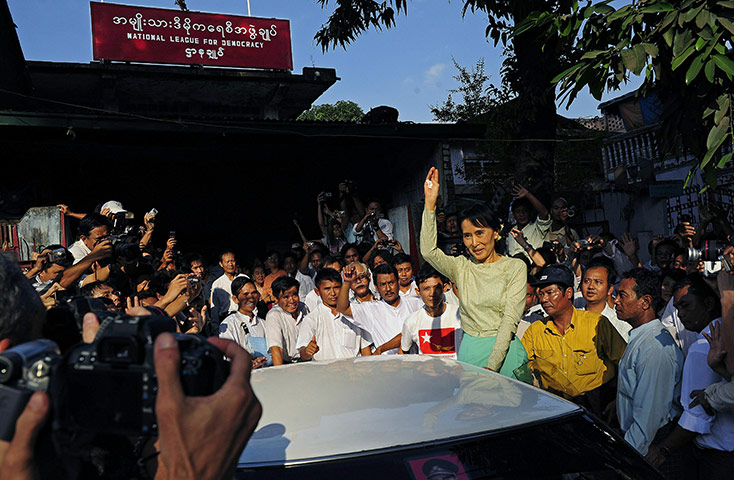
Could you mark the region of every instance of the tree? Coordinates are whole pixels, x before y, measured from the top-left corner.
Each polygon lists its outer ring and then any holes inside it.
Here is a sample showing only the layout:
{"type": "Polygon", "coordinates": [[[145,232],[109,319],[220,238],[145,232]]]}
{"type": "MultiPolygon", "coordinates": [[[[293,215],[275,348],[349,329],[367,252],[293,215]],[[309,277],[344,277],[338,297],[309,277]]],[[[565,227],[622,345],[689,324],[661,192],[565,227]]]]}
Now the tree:
{"type": "Polygon", "coordinates": [[[352,101],[339,100],[334,104],[329,104],[313,105],[310,109],[305,111],[298,116],[296,120],[303,121],[321,121],[344,122],[359,122],[365,114],[358,104],[352,101]]]}
{"type": "MultiPolygon", "coordinates": [[[[463,0],[462,14],[480,12],[486,13],[488,17],[487,36],[493,39],[495,46],[501,41],[509,50],[501,72],[504,80],[517,95],[516,106],[523,114],[519,116],[515,137],[518,141],[512,144],[515,151],[515,177],[522,182],[526,182],[530,188],[552,191],[553,175],[554,145],[557,123],[554,84],[550,81],[568,66],[567,48],[574,40],[557,34],[553,37],[540,37],[539,32],[546,32],[546,28],[530,26],[524,31],[513,36],[514,24],[519,24],[533,11],[549,11],[561,14],[570,14],[578,0],[463,0]]],[[[336,5],[327,22],[315,35],[315,40],[325,50],[339,46],[344,48],[357,39],[360,34],[371,28],[378,29],[395,27],[395,14],[407,14],[407,0],[386,0],[381,3],[371,0],[316,0],[325,9],[331,3],[336,5]]]]}
{"type": "Polygon", "coordinates": [[[459,73],[452,77],[460,84],[458,88],[449,90],[448,99],[441,104],[431,105],[430,109],[435,121],[446,122],[474,122],[481,121],[487,113],[512,99],[514,94],[505,83],[499,88],[488,82],[490,77],[485,74],[484,59],[480,57],[475,67],[470,70],[459,65],[452,56],[452,62],[459,73]],[[457,94],[461,96],[462,103],[456,103],[452,97],[457,94]]]}
{"type": "Polygon", "coordinates": [[[730,49],[734,42],[734,1],[684,0],[674,5],[664,0],[640,0],[616,9],[607,1],[575,7],[570,15],[559,15],[555,12],[535,11],[515,32],[521,34],[524,28],[543,29],[547,39],[559,36],[574,40],[574,48],[585,53],[576,62],[553,79],[559,86],[562,97],[570,104],[585,86],[599,100],[605,90],[615,90],[633,75],[645,74],[638,95],[646,96],[654,91],[660,99],[663,109],[658,139],[662,154],[674,152],[693,154],[699,161],[689,174],[688,182],[696,168],[702,169],[708,186],[716,187],[716,171],[731,161],[732,155],[730,147],[734,144],[732,126],[732,99],[734,68],[730,49]]]}

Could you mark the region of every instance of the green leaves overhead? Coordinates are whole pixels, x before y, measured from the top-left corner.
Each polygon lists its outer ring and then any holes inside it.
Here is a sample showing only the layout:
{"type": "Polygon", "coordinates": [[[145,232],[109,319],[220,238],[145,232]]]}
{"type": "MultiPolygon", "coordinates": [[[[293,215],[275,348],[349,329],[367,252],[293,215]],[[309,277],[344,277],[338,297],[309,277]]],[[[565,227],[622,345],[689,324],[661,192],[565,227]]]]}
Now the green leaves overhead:
{"type": "Polygon", "coordinates": [[[554,78],[560,99],[570,104],[581,90],[587,88],[597,98],[606,90],[615,90],[632,76],[645,73],[639,93],[644,96],[655,90],[663,103],[660,131],[666,133],[659,138],[663,144],[663,153],[682,149],[684,153],[691,153],[700,159],[698,167],[705,170],[704,178],[716,180],[715,171],[730,162],[731,154],[721,155],[722,146],[733,145],[731,110],[731,95],[734,91],[734,56],[731,51],[734,46],[734,1],[686,0],[675,2],[656,0],[639,0],[616,9],[607,1],[577,7],[572,16],[566,15],[551,20],[545,17],[544,25],[548,26],[549,40],[556,36],[573,39],[577,61],[554,78]],[[580,26],[569,30],[567,25],[580,26]]]}

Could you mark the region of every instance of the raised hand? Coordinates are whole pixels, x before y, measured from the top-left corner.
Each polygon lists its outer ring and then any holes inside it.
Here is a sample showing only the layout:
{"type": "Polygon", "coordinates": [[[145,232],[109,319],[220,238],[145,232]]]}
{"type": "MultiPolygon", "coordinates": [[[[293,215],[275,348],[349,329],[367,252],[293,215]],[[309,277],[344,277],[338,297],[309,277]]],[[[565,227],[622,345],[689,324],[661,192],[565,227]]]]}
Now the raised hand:
{"type": "Polygon", "coordinates": [[[622,235],[622,239],[619,243],[624,253],[628,258],[636,255],[638,247],[636,241],[628,232],[622,235]]]}
{"type": "Polygon", "coordinates": [[[425,206],[428,210],[435,210],[438,198],[440,184],[438,171],[439,170],[432,166],[428,173],[424,184],[425,206]]]}
{"type": "Polygon", "coordinates": [[[511,193],[513,197],[513,198],[517,199],[526,197],[529,193],[529,191],[523,186],[519,184],[516,184],[513,188],[511,193]]]}
{"type": "Polygon", "coordinates": [[[342,270],[342,274],[344,282],[348,282],[351,283],[355,281],[357,276],[356,266],[352,265],[346,265],[342,270]]]}

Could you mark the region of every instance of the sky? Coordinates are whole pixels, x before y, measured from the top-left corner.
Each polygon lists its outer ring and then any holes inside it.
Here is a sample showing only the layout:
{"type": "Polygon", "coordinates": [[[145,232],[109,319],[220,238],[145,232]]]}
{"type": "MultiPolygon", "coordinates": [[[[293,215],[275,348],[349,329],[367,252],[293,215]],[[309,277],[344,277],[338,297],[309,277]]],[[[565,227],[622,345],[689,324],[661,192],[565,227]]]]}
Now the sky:
{"type": "MultiPolygon", "coordinates": [[[[397,26],[389,30],[366,32],[345,50],[340,47],[324,53],[312,38],[328,17],[329,9],[323,11],[317,0],[250,0],[251,14],[255,17],[290,19],[294,72],[299,74],[304,66],[335,68],[340,80],[318,99],[314,104],[333,103],[339,100],[350,100],[357,103],[366,111],[373,107],[387,105],[398,108],[400,121],[427,122],[433,121],[429,106],[443,102],[447,97],[449,89],[458,87],[458,82],[451,77],[457,73],[452,61],[452,56],[461,66],[472,67],[482,57],[485,61],[485,70],[493,84],[500,84],[499,72],[503,58],[501,45],[495,48],[485,37],[486,15],[469,13],[462,19],[460,0],[411,0],[408,5],[408,15],[396,17],[397,26]]],[[[25,57],[29,60],[88,63],[93,60],[89,3],[83,0],[8,0],[25,57]]],[[[247,0],[187,0],[188,9],[195,11],[247,15],[247,0]]],[[[584,91],[569,109],[559,108],[559,114],[570,117],[590,117],[599,115],[597,100],[584,91]]],[[[113,3],[176,9],[174,0],[123,0],[113,3]]],[[[622,91],[606,94],[602,100],[607,100],[632,90],[638,85],[631,85],[622,91]]]]}

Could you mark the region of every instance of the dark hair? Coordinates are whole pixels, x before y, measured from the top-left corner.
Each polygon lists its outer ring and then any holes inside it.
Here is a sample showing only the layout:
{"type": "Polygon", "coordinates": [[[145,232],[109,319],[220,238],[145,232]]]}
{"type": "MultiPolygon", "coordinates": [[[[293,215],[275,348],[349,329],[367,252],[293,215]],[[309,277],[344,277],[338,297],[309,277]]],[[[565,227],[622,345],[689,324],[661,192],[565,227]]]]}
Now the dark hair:
{"type": "Polygon", "coordinates": [[[501,228],[501,222],[499,217],[487,206],[483,204],[476,204],[462,211],[459,217],[459,224],[463,223],[465,219],[468,220],[476,227],[487,227],[499,232],[501,228]]]}
{"type": "Polygon", "coordinates": [[[287,258],[291,258],[294,259],[297,264],[300,259],[296,252],[292,250],[288,250],[283,254],[282,259],[284,263],[287,258]]]}
{"type": "Polygon", "coordinates": [[[347,243],[341,248],[340,252],[340,256],[345,259],[346,254],[349,249],[353,249],[357,251],[358,256],[361,258],[361,255],[358,248],[357,244],[353,243],[347,243]]]}
{"type": "Polygon", "coordinates": [[[279,298],[280,294],[294,287],[298,288],[300,287],[300,283],[292,277],[286,276],[279,277],[272,282],[272,289],[274,297],[279,298]]]}
{"type": "Polygon", "coordinates": [[[80,236],[88,237],[93,229],[104,226],[111,228],[111,224],[109,220],[104,216],[98,213],[89,213],[82,218],[79,224],[79,232],[80,236]]]}
{"type": "Polygon", "coordinates": [[[146,289],[139,292],[137,292],[133,295],[139,299],[152,298],[157,298],[157,295],[155,291],[150,289],[146,289]]]}
{"type": "Polygon", "coordinates": [[[340,268],[343,268],[345,263],[343,259],[337,256],[327,256],[322,259],[322,265],[326,265],[336,263],[340,264],[340,268]]]}
{"type": "Polygon", "coordinates": [[[321,284],[325,281],[332,281],[337,283],[341,285],[343,283],[342,278],[339,272],[334,269],[330,268],[323,268],[315,277],[314,281],[316,288],[320,288],[321,284]]]}
{"type": "Polygon", "coordinates": [[[231,291],[233,296],[237,296],[246,284],[250,283],[257,288],[257,287],[253,280],[248,277],[244,276],[240,276],[235,278],[232,282],[231,287],[231,291]]]}
{"type": "Polygon", "coordinates": [[[310,251],[308,255],[309,255],[309,262],[314,254],[317,253],[323,256],[322,257],[323,259],[324,255],[324,251],[319,247],[321,246],[317,246],[317,247],[310,251]]]}
{"type": "Polygon", "coordinates": [[[666,269],[662,271],[660,276],[661,282],[667,277],[671,278],[676,284],[682,280],[686,277],[686,271],[676,268],[672,268],[670,269],[666,269]]]}
{"type": "Polygon", "coordinates": [[[374,270],[374,262],[375,258],[379,256],[385,260],[388,264],[392,265],[392,260],[393,256],[391,252],[387,249],[381,249],[376,250],[372,255],[369,262],[370,269],[374,270]]]}
{"type": "MultiPolygon", "coordinates": [[[[198,262],[202,264],[206,270],[207,265],[205,259],[200,254],[196,253],[189,253],[184,256],[183,261],[183,269],[190,272],[194,262],[198,262]]],[[[220,258],[221,261],[221,255],[220,258]]]]}
{"type": "Polygon", "coordinates": [[[448,279],[439,272],[432,266],[427,262],[425,262],[420,269],[416,277],[416,283],[418,286],[430,278],[436,278],[440,279],[444,283],[448,279]]]}
{"type": "Polygon", "coordinates": [[[594,268],[602,268],[606,270],[606,272],[608,287],[613,285],[616,281],[617,273],[615,268],[611,260],[603,259],[595,259],[589,264],[582,274],[582,279],[588,270],[594,268]]]}
{"type": "Polygon", "coordinates": [[[521,197],[523,198],[518,198],[512,201],[512,211],[519,207],[525,207],[528,211],[528,213],[532,214],[535,210],[532,204],[528,198],[526,197],[521,197]]]}
{"type": "Polygon", "coordinates": [[[33,328],[30,319],[46,312],[38,294],[32,286],[31,282],[22,272],[17,263],[4,253],[0,253],[0,340],[7,338],[11,340],[11,345],[17,345],[32,340],[33,328]]]}
{"type": "Polygon", "coordinates": [[[383,274],[394,275],[397,280],[398,276],[397,271],[395,267],[388,263],[389,264],[382,264],[374,268],[373,271],[376,280],[378,274],[383,274]]]}
{"type": "Polygon", "coordinates": [[[642,268],[636,268],[623,273],[622,278],[635,280],[636,285],[633,288],[638,298],[647,295],[651,296],[653,308],[660,303],[661,291],[661,279],[657,274],[649,270],[642,268]]]}
{"type": "Polygon", "coordinates": [[[557,257],[555,253],[551,248],[545,247],[539,247],[536,251],[544,260],[546,265],[551,265],[557,263],[557,257]]]}
{"type": "Polygon", "coordinates": [[[223,258],[223,256],[227,254],[231,254],[236,257],[235,253],[233,250],[229,249],[225,249],[221,251],[220,252],[218,256],[218,261],[221,262],[222,262],[223,258]]]}
{"type": "Polygon", "coordinates": [[[673,248],[675,253],[680,247],[672,240],[667,238],[658,242],[653,248],[653,239],[648,244],[648,253],[652,255],[653,251],[657,249],[662,246],[669,246],[673,248]]]}
{"type": "Polygon", "coordinates": [[[711,297],[714,301],[713,319],[721,316],[721,304],[719,296],[716,293],[705,281],[698,272],[693,272],[685,276],[674,285],[674,293],[688,286],[689,288],[688,293],[693,295],[703,300],[711,297]]]}
{"type": "Polygon", "coordinates": [[[111,286],[105,282],[99,281],[94,281],[96,282],[91,282],[81,287],[79,291],[80,295],[87,297],[91,297],[95,294],[93,293],[100,288],[111,286]]]}
{"type": "Polygon", "coordinates": [[[408,254],[402,253],[397,253],[392,259],[391,264],[394,266],[405,263],[410,263],[412,266],[412,259],[408,254]]]}

